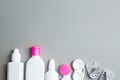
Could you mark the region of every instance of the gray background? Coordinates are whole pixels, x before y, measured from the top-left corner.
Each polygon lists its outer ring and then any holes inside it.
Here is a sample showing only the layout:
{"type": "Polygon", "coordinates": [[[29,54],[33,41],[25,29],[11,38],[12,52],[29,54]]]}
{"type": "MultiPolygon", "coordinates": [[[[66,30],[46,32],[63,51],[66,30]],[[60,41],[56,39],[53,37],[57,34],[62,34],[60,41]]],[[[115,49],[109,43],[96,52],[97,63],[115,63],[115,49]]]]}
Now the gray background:
{"type": "MultiPolygon", "coordinates": [[[[114,71],[116,75],[114,79],[115,80],[119,80],[120,72],[120,38],[120,4],[119,6],[120,1],[118,0],[0,0],[0,80],[6,80],[6,64],[10,61],[10,57],[11,51],[15,48],[19,48],[22,56],[22,61],[25,63],[30,56],[30,53],[29,48],[33,45],[37,45],[41,46],[42,50],[41,56],[47,65],[47,61],[51,58],[54,58],[56,62],[56,67],[57,69],[59,65],[63,63],[71,64],[72,60],[79,58],[83,60],[86,63],[94,60],[98,62],[102,69],[105,68],[109,68],[114,71]]],[[[84,80],[89,80],[86,76],[84,80]]]]}

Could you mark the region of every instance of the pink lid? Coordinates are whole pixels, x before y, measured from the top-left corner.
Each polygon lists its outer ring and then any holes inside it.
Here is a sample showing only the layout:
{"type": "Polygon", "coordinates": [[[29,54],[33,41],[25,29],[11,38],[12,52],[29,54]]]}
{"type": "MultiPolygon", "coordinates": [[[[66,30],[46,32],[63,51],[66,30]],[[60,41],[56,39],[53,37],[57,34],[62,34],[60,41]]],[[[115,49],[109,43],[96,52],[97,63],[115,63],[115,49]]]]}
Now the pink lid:
{"type": "Polygon", "coordinates": [[[59,72],[60,70],[60,72],[63,76],[68,75],[71,71],[71,70],[70,66],[66,64],[62,64],[60,67],[59,72]]]}
{"type": "Polygon", "coordinates": [[[31,49],[31,55],[34,56],[40,56],[40,47],[38,46],[32,46],[31,49]]]}

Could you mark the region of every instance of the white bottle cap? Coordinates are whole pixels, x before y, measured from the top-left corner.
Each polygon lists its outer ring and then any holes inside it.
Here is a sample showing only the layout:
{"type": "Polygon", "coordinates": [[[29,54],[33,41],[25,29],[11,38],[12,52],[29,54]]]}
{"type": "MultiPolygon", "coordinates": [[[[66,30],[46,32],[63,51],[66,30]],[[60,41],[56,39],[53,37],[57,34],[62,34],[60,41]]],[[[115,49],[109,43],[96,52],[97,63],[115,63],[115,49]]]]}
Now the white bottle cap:
{"type": "Polygon", "coordinates": [[[19,62],[21,60],[21,56],[19,51],[20,50],[16,48],[16,50],[15,48],[12,54],[11,59],[11,60],[17,62],[19,62]]]}

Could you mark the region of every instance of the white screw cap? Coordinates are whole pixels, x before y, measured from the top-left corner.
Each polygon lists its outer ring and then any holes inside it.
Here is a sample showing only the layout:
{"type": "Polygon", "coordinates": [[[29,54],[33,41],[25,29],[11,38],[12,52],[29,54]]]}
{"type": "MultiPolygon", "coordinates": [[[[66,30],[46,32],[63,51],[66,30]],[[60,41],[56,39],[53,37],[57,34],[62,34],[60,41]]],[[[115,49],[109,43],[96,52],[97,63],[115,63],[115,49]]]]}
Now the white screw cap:
{"type": "Polygon", "coordinates": [[[21,55],[19,51],[20,50],[16,48],[16,50],[15,48],[12,54],[11,59],[13,61],[19,62],[21,59],[21,55]]]}

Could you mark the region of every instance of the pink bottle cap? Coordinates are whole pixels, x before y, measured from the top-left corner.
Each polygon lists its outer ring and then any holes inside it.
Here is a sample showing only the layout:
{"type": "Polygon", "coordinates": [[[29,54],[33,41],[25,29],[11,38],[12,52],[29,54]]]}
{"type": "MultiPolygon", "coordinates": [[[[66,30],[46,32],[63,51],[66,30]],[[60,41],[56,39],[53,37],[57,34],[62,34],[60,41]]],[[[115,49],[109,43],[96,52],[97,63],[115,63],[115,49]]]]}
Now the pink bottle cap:
{"type": "Polygon", "coordinates": [[[64,76],[70,74],[71,70],[70,66],[66,64],[62,64],[59,69],[61,74],[64,76]]]}
{"type": "Polygon", "coordinates": [[[40,47],[38,46],[32,46],[31,49],[31,55],[34,56],[40,56],[40,47]]]}

